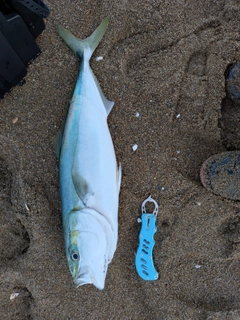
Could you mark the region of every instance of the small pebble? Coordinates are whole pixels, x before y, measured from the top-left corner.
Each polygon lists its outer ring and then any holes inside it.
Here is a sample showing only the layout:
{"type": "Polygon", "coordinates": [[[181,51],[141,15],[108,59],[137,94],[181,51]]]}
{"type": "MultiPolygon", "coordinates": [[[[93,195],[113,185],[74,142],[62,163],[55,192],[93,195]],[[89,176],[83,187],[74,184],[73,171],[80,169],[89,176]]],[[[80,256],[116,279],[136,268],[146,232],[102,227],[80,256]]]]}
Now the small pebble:
{"type": "Polygon", "coordinates": [[[13,125],[14,124],[18,121],[18,117],[15,117],[12,121],[13,125]]]}
{"type": "Polygon", "coordinates": [[[136,144],[132,146],[132,150],[135,151],[137,150],[138,146],[137,144],[136,144]]]}
{"type": "Polygon", "coordinates": [[[25,203],[25,207],[27,211],[31,211],[30,210],[29,206],[25,203]]]}
{"type": "Polygon", "coordinates": [[[18,292],[14,292],[16,293],[12,293],[10,296],[10,300],[12,300],[16,298],[19,294],[18,292]]]}
{"type": "Polygon", "coordinates": [[[177,114],[176,116],[177,120],[180,116],[180,114],[177,114]]]}
{"type": "Polygon", "coordinates": [[[103,59],[103,57],[102,56],[98,56],[96,59],[96,61],[104,60],[103,59]]]}
{"type": "Polygon", "coordinates": [[[140,115],[137,111],[136,116],[137,117],[141,116],[140,115]]]}

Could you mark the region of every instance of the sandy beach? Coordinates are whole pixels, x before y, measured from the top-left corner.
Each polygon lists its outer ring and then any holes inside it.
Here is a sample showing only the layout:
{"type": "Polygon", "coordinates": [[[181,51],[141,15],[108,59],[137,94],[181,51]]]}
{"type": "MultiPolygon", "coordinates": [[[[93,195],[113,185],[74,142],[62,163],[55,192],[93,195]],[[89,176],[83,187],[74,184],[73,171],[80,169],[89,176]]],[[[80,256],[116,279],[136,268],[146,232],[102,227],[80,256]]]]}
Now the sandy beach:
{"type": "Polygon", "coordinates": [[[143,1],[45,0],[52,12],[45,21],[46,29],[36,40],[42,52],[29,66],[25,85],[16,87],[0,101],[0,285],[0,318],[4,320],[98,320],[102,319],[221,320],[240,320],[240,203],[220,197],[206,190],[200,182],[199,171],[202,164],[208,157],[223,151],[240,149],[240,109],[226,101],[225,74],[229,65],[240,60],[240,5],[238,0],[143,1]],[[63,123],[79,71],[79,60],[58,35],[57,26],[62,25],[78,37],[84,38],[90,35],[106,15],[110,21],[107,31],[91,60],[91,66],[107,98],[116,103],[107,120],[115,148],[117,160],[122,163],[123,173],[119,209],[119,235],[118,246],[107,274],[105,288],[101,291],[89,284],[75,289],[67,264],[64,247],[59,189],[58,163],[54,151],[52,139],[63,123]],[[135,254],[138,244],[140,225],[136,220],[141,214],[141,204],[150,194],[159,204],[154,252],[154,263],[160,278],[153,282],[141,280],[135,270],[135,254]],[[134,144],[139,147],[133,152],[134,144]]]}

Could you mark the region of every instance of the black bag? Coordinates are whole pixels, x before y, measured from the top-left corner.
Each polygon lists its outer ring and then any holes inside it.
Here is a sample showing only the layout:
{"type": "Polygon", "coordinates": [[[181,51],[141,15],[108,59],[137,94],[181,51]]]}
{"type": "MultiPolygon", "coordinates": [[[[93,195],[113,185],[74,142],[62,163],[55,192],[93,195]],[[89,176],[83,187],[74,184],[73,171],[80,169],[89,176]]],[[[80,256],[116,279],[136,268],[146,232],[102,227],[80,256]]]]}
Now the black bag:
{"type": "Polygon", "coordinates": [[[14,86],[20,83],[27,74],[26,66],[40,54],[40,49],[35,41],[38,35],[45,29],[45,25],[43,19],[49,15],[49,8],[40,0],[0,0],[0,98],[3,98],[5,93],[9,91],[14,86]]]}

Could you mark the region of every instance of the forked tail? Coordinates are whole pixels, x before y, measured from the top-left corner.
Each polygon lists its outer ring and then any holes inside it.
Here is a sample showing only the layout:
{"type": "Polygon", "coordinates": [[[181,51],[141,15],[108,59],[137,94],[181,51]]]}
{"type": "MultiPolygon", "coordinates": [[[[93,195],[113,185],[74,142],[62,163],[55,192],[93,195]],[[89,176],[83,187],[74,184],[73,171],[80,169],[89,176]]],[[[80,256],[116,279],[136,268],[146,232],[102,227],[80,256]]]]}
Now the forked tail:
{"type": "Polygon", "coordinates": [[[59,33],[62,38],[66,43],[75,53],[81,57],[83,57],[88,60],[90,59],[94,51],[98,45],[106,31],[108,25],[109,19],[106,17],[93,33],[87,38],[83,40],[79,39],[73,35],[63,27],[59,27],[58,30],[59,33]]]}

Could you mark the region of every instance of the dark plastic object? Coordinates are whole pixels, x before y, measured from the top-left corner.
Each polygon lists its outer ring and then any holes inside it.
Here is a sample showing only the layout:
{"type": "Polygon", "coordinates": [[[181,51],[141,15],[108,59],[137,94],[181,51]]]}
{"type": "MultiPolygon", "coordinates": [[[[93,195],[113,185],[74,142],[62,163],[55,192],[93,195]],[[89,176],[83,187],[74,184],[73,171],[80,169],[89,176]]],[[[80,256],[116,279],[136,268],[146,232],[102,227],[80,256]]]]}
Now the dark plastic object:
{"type": "Polygon", "coordinates": [[[209,158],[202,164],[200,172],[200,178],[203,185],[207,190],[211,191],[216,194],[229,199],[236,200],[240,200],[240,151],[226,151],[212,156],[209,158]]]}
{"type": "MultiPolygon", "coordinates": [[[[25,66],[39,54],[40,54],[40,50],[33,37],[23,20],[18,14],[12,13],[5,16],[0,12],[0,30],[12,48],[16,53],[25,66]]],[[[0,50],[2,50],[2,44],[0,50]]]]}
{"type": "Polygon", "coordinates": [[[45,25],[43,19],[43,18],[47,18],[49,14],[49,10],[48,8],[42,1],[38,0],[32,1],[34,0],[9,0],[14,8],[20,16],[21,16],[29,30],[32,34],[34,38],[38,38],[36,37],[45,29],[45,25]]]}
{"type": "Polygon", "coordinates": [[[226,74],[226,90],[227,98],[229,98],[232,102],[238,106],[240,106],[240,62],[235,62],[228,67],[226,74]]]}
{"type": "Polygon", "coordinates": [[[26,76],[27,72],[26,68],[24,65],[1,32],[0,33],[0,42],[1,46],[0,53],[0,98],[3,98],[4,94],[9,91],[12,87],[16,85],[26,76]]]}
{"type": "Polygon", "coordinates": [[[40,49],[34,39],[44,30],[45,26],[43,19],[48,16],[49,10],[45,4],[40,0],[1,0],[0,5],[0,98],[3,98],[4,94],[9,91],[14,86],[20,83],[25,76],[27,72],[26,68],[28,64],[40,54],[40,49]]]}

